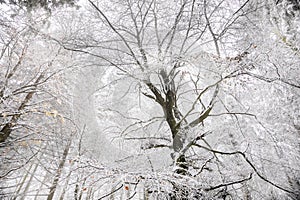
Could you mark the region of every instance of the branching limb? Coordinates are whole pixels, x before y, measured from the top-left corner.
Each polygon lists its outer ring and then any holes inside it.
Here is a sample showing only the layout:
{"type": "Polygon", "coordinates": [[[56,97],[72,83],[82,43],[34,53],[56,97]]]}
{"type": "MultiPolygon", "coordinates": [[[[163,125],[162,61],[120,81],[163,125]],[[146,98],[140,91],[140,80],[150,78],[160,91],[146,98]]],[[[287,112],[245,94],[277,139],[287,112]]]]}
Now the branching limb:
{"type": "Polygon", "coordinates": [[[169,142],[171,142],[171,140],[166,138],[160,137],[127,137],[129,138],[124,138],[124,140],[150,140],[148,139],[155,140],[163,140],[169,142]]]}
{"type": "Polygon", "coordinates": [[[277,78],[270,78],[259,75],[254,73],[248,72],[242,72],[241,75],[247,75],[251,77],[253,77],[260,80],[270,83],[275,81],[279,81],[293,87],[300,89],[300,85],[295,83],[293,83],[289,81],[283,79],[279,77],[277,78]]]}
{"type": "Polygon", "coordinates": [[[187,29],[184,40],[183,40],[180,51],[180,55],[182,53],[185,45],[189,37],[190,32],[192,28],[192,23],[194,11],[195,4],[195,0],[192,1],[192,2],[189,20],[187,29]]]}
{"type": "Polygon", "coordinates": [[[8,176],[11,172],[18,170],[22,168],[32,160],[39,152],[38,150],[36,153],[35,153],[27,159],[27,161],[23,164],[17,167],[13,168],[12,168],[8,171],[5,173],[0,175],[0,179],[1,179],[8,176]]]}
{"type": "Polygon", "coordinates": [[[172,146],[163,144],[150,144],[147,146],[141,148],[145,150],[159,148],[170,148],[171,150],[172,146]]]}
{"type": "Polygon", "coordinates": [[[252,172],[247,178],[231,182],[225,183],[220,184],[216,186],[213,186],[209,188],[203,189],[207,191],[208,191],[217,189],[222,187],[226,187],[232,185],[242,183],[246,181],[250,181],[248,180],[252,179],[252,172]]]}
{"type": "Polygon", "coordinates": [[[165,101],[161,94],[157,88],[158,87],[155,87],[151,82],[147,82],[145,83],[151,91],[155,96],[155,99],[157,103],[158,103],[163,107],[165,107],[165,101]]]}
{"type": "Polygon", "coordinates": [[[99,200],[103,199],[107,197],[120,190],[123,186],[123,185],[122,183],[119,187],[107,194],[103,196],[98,199],[99,200]]]}
{"type": "Polygon", "coordinates": [[[143,72],[144,70],[144,68],[140,62],[137,58],[135,54],[127,41],[124,37],[114,26],[107,17],[98,6],[97,6],[90,0],[88,0],[91,5],[95,8],[108,24],[111,29],[119,36],[125,45],[128,49],[131,55],[134,59],[139,67],[140,67],[143,72]]]}
{"type": "Polygon", "coordinates": [[[177,26],[182,16],[183,12],[184,9],[187,3],[187,1],[185,0],[181,6],[179,11],[175,19],[174,24],[170,31],[166,34],[161,43],[160,46],[162,46],[164,42],[170,34],[170,38],[165,50],[164,54],[167,54],[173,42],[175,35],[177,31],[177,26]]]}
{"type": "Polygon", "coordinates": [[[193,176],[195,177],[202,173],[204,169],[207,169],[206,166],[213,158],[211,158],[205,161],[205,162],[200,169],[198,173],[193,176]]]}
{"type": "Polygon", "coordinates": [[[216,99],[219,89],[219,87],[217,83],[213,96],[214,97],[212,97],[208,107],[207,107],[205,111],[202,112],[198,118],[191,122],[188,126],[193,127],[204,121],[209,115],[213,107],[215,99],[216,99]]]}
{"type": "Polygon", "coordinates": [[[216,50],[217,55],[220,56],[220,52],[218,42],[218,38],[217,38],[215,33],[214,33],[210,22],[208,17],[206,8],[207,6],[206,0],[204,0],[204,14],[208,28],[208,29],[212,36],[216,50]]]}
{"type": "Polygon", "coordinates": [[[288,193],[294,194],[294,192],[279,185],[269,180],[261,174],[250,160],[246,157],[245,153],[241,152],[242,151],[230,152],[224,152],[208,148],[204,146],[197,144],[195,144],[193,145],[198,147],[214,153],[224,155],[239,155],[243,157],[244,159],[250,166],[254,171],[258,177],[262,179],[264,181],[279,189],[288,193]]]}

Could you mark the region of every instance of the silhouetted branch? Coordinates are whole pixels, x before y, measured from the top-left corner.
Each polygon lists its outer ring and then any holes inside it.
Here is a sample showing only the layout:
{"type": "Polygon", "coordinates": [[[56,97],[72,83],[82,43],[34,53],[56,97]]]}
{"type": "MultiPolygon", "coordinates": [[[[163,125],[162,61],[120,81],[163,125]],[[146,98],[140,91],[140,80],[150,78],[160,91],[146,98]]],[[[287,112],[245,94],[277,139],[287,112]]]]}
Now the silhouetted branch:
{"type": "Polygon", "coordinates": [[[122,186],[120,186],[114,190],[107,194],[103,196],[98,199],[99,200],[103,199],[111,195],[119,190],[123,187],[123,184],[120,185],[122,186]]]}
{"type": "Polygon", "coordinates": [[[248,180],[252,179],[252,172],[249,177],[244,179],[239,180],[231,182],[219,184],[219,185],[204,189],[207,191],[214,190],[222,187],[226,187],[232,185],[242,183],[246,181],[250,181],[248,180]]]}
{"type": "Polygon", "coordinates": [[[281,190],[282,190],[288,193],[294,194],[294,192],[290,190],[278,185],[278,184],[272,182],[265,177],[261,174],[250,160],[246,157],[245,153],[241,152],[242,151],[230,152],[224,152],[216,150],[211,149],[207,147],[197,144],[195,144],[193,145],[198,147],[214,153],[224,155],[241,155],[244,159],[251,167],[258,176],[259,177],[266,182],[281,190]]]}

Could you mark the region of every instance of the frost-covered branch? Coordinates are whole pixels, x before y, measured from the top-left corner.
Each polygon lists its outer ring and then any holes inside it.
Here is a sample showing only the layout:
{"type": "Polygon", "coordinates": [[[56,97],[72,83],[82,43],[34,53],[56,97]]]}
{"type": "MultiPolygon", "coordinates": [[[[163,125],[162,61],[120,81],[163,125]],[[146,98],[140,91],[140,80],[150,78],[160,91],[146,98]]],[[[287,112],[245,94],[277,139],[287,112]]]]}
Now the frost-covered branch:
{"type": "Polygon", "coordinates": [[[294,194],[294,192],[279,185],[271,181],[261,174],[254,165],[248,158],[245,153],[241,152],[242,151],[230,152],[225,152],[212,149],[209,148],[198,144],[195,144],[193,145],[198,147],[214,153],[224,155],[239,155],[243,157],[244,159],[250,166],[254,171],[259,178],[279,189],[289,193],[294,194]]]}

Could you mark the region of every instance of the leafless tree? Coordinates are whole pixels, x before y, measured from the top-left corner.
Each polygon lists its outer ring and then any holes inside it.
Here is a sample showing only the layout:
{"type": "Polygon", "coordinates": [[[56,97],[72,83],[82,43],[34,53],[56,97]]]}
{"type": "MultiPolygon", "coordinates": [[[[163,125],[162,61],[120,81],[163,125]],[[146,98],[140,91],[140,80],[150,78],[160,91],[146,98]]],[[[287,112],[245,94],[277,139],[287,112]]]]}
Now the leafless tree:
{"type": "MultiPolygon", "coordinates": [[[[190,198],[201,195],[201,189],[219,197],[231,195],[228,188],[235,190],[235,185],[243,185],[248,192],[247,183],[250,183],[254,174],[261,181],[266,182],[280,190],[292,194],[294,190],[287,185],[264,175],[264,168],[258,168],[266,162],[252,157],[258,152],[254,144],[260,138],[252,135],[254,126],[270,138],[264,141],[264,145],[276,146],[273,150],[279,152],[278,142],[270,130],[266,127],[258,114],[249,112],[249,107],[241,101],[247,99],[239,97],[232,84],[258,84],[262,81],[268,83],[278,82],[281,86],[298,90],[299,84],[293,80],[291,81],[278,74],[274,77],[267,74],[256,65],[262,55],[268,56],[268,52],[258,51],[259,47],[255,40],[248,39],[243,44],[235,45],[242,40],[243,29],[254,28],[246,24],[258,21],[266,4],[259,1],[237,1],[234,7],[230,1],[204,1],[188,0],[169,2],[151,0],[147,1],[117,1],[110,2],[100,2],[90,1],[90,11],[87,18],[93,19],[83,34],[73,35],[72,40],[52,38],[67,50],[83,54],[92,59],[91,63],[113,77],[111,81],[106,82],[99,90],[99,97],[113,90],[112,97],[107,102],[101,98],[99,108],[102,116],[116,115],[106,127],[108,137],[118,136],[127,142],[136,141],[144,151],[162,148],[170,149],[174,165],[173,172],[181,177],[209,177],[209,171],[215,171],[219,176],[207,187],[195,186],[195,190],[177,180],[168,182],[174,189],[171,198],[190,198]],[[235,166],[225,161],[232,157],[242,178],[228,178],[228,169],[235,166]],[[145,110],[143,104],[151,105],[150,114],[144,116],[145,110]],[[238,141],[238,137],[245,138],[238,141]]],[[[152,188],[152,193],[160,192],[152,188]]],[[[272,64],[277,70],[276,63],[272,64]]]]}

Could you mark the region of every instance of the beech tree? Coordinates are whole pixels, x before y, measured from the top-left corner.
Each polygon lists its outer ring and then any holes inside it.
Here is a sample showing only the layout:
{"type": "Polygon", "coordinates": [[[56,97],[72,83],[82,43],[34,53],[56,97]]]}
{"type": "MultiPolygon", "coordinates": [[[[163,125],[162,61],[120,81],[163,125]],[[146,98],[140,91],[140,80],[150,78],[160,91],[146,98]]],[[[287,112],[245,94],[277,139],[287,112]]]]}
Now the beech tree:
{"type": "MultiPolygon", "coordinates": [[[[289,60],[292,72],[298,69],[294,65],[299,58],[296,50],[286,43],[285,37],[271,39],[273,24],[263,28],[262,24],[268,24],[270,18],[264,11],[278,8],[275,2],[246,1],[242,2],[237,1],[235,5],[228,1],[186,1],[169,2],[153,1],[127,1],[101,2],[89,1],[90,7],[85,16],[90,22],[84,29],[89,31],[82,34],[74,34],[71,39],[57,40],[65,49],[86,55],[91,65],[98,66],[100,86],[94,95],[99,114],[98,120],[103,128],[97,137],[114,139],[110,147],[122,142],[123,151],[135,149],[144,153],[133,156],[136,162],[149,162],[149,166],[141,174],[160,168],[161,159],[168,160],[165,154],[170,154],[171,161],[163,167],[170,166],[173,161],[172,175],[159,179],[157,184],[151,183],[147,191],[158,198],[184,199],[199,198],[206,193],[213,198],[245,196],[249,198],[264,198],[270,194],[262,192],[260,184],[264,184],[267,191],[277,191],[279,196],[283,191],[288,195],[297,195],[291,179],[296,180],[298,169],[291,167],[293,173],[288,175],[287,168],[277,173],[287,178],[278,180],[270,175],[275,172],[264,168],[279,164],[284,169],[287,162],[292,162],[291,166],[298,166],[296,157],[288,157],[285,162],[279,161],[284,152],[297,148],[293,142],[298,130],[283,117],[278,118],[281,129],[272,128],[267,116],[273,115],[270,109],[265,107],[266,103],[277,108],[280,101],[291,95],[295,95],[293,102],[297,99],[299,84],[296,77],[283,77],[276,62],[271,59],[277,53],[266,51],[274,43],[278,44],[285,54],[292,56],[289,60]],[[289,132],[288,148],[283,148],[279,139],[287,128],[289,132]],[[278,102],[269,100],[277,97],[280,90],[286,92],[278,102]],[[264,161],[272,158],[276,158],[273,164],[264,161]],[[258,25],[263,34],[255,32],[258,25]],[[272,93],[268,93],[269,89],[274,89],[272,93]],[[265,150],[271,151],[264,155],[265,150]],[[162,148],[166,150],[156,150],[162,148]]],[[[137,171],[133,164],[129,170],[137,171]]],[[[126,161],[130,163],[134,161],[129,157],[126,161]]],[[[294,15],[299,16],[296,8],[294,15]]],[[[286,105],[294,105],[290,102],[286,105]]]]}
{"type": "Polygon", "coordinates": [[[14,125],[8,135],[2,130],[2,160],[7,159],[4,149],[9,149],[11,144],[22,147],[16,140],[23,136],[25,124],[33,125],[30,134],[39,131],[39,146],[27,141],[36,139],[35,135],[26,135],[27,150],[21,149],[29,156],[16,168],[23,173],[20,178],[10,162],[6,162],[1,172],[3,197],[26,198],[43,196],[48,199],[115,199],[265,199],[270,198],[299,199],[299,189],[299,81],[299,2],[290,0],[274,1],[181,0],[175,1],[137,0],[87,1],[82,3],[80,9],[71,8],[63,10],[58,9],[38,27],[38,16],[33,16],[34,20],[20,28],[21,32],[11,30],[13,22],[9,21],[5,34],[16,44],[4,42],[1,63],[5,68],[3,89],[2,126],[14,125]],[[44,51],[49,53],[40,60],[30,60],[44,51]],[[24,91],[20,95],[9,91],[24,91]],[[19,76],[8,74],[20,72],[19,76]],[[7,113],[16,114],[16,119],[7,113]],[[41,105],[47,100],[47,107],[41,105]],[[10,188],[15,182],[17,187],[10,188]],[[25,99],[30,93],[30,100],[25,99]]]}

